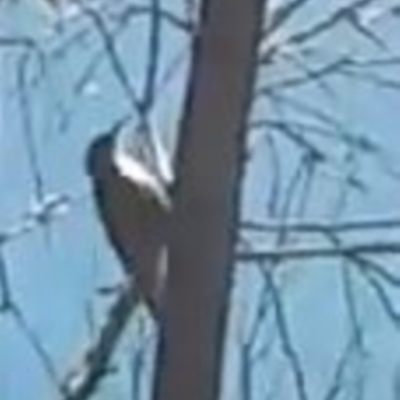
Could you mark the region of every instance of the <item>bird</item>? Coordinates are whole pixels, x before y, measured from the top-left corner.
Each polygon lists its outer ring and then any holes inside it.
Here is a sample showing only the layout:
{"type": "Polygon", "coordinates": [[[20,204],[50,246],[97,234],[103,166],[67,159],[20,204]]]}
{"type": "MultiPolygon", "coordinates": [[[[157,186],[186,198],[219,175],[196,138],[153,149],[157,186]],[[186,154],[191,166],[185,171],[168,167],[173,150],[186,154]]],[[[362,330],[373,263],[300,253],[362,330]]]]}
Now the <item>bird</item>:
{"type": "Polygon", "coordinates": [[[166,158],[158,138],[142,132],[132,133],[131,128],[125,129],[118,126],[110,132],[96,137],[88,147],[86,155],[86,169],[91,181],[93,196],[98,215],[107,237],[118,258],[127,277],[134,280],[138,296],[148,307],[152,315],[156,316],[160,309],[167,270],[167,252],[166,245],[170,216],[172,207],[170,198],[172,189],[173,175],[166,167],[166,158]]]}

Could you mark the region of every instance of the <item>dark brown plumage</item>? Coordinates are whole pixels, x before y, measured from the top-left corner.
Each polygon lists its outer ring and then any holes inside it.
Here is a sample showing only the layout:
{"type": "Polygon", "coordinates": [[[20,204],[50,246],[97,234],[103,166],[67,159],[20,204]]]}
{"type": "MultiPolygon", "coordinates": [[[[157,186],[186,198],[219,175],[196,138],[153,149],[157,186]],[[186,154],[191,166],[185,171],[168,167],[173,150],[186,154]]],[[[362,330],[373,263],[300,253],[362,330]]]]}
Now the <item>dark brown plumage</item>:
{"type": "Polygon", "coordinates": [[[91,178],[94,198],[100,219],[110,243],[117,255],[126,274],[134,277],[139,294],[154,313],[158,310],[167,261],[165,250],[169,210],[162,206],[157,198],[149,191],[120,175],[112,160],[112,153],[115,139],[115,135],[109,134],[96,138],[88,148],[86,164],[87,171],[91,178]]]}

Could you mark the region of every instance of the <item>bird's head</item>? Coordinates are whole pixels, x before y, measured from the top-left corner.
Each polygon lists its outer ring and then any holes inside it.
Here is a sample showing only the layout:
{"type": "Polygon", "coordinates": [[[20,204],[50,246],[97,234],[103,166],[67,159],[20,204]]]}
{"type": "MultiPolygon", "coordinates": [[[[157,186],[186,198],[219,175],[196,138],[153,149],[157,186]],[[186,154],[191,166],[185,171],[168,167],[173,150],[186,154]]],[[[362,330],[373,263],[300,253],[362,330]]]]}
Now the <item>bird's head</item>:
{"type": "Polygon", "coordinates": [[[86,156],[86,169],[87,173],[95,179],[98,178],[103,178],[107,176],[112,172],[114,168],[112,160],[112,155],[114,144],[115,139],[115,135],[109,133],[98,137],[91,143],[87,151],[86,156]]]}
{"type": "Polygon", "coordinates": [[[131,130],[123,130],[124,119],[120,121],[109,133],[97,137],[90,145],[87,151],[86,158],[86,170],[88,174],[94,181],[95,185],[100,187],[108,182],[114,182],[118,178],[130,183],[131,188],[137,190],[138,194],[148,197],[157,198],[166,208],[170,208],[169,188],[173,177],[172,172],[165,167],[169,167],[167,158],[159,144],[155,142],[151,137],[149,142],[132,141],[133,136],[131,130]]]}

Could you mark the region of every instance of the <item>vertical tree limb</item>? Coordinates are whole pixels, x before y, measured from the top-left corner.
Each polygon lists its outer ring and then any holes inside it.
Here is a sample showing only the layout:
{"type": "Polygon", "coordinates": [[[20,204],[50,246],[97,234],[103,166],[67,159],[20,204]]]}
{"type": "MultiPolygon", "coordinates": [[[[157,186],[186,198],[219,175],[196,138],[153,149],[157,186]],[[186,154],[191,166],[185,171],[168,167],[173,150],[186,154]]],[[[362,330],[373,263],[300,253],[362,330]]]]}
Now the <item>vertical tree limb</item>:
{"type": "Polygon", "coordinates": [[[230,272],[233,261],[233,248],[239,209],[239,183],[241,172],[241,155],[243,151],[246,119],[251,104],[251,91],[255,73],[257,44],[262,22],[264,0],[203,0],[200,31],[195,41],[188,90],[181,127],[177,158],[177,184],[170,240],[170,264],[160,348],[158,356],[154,400],[206,400],[215,399],[219,391],[219,375],[221,368],[222,340],[224,335],[230,272]]]}

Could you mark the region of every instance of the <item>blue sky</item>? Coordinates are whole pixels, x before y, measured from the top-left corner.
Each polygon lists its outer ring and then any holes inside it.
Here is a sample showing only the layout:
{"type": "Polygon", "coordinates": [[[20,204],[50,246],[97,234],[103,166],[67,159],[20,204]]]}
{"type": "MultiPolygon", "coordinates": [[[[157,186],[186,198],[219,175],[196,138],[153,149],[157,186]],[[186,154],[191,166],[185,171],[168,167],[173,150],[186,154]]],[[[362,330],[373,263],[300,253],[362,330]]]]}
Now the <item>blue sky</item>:
{"type": "MultiPolygon", "coordinates": [[[[45,71],[38,84],[28,90],[32,130],[46,193],[66,193],[76,198],[70,208],[47,229],[40,228],[5,245],[3,252],[15,300],[51,356],[61,376],[71,367],[92,335],[88,315],[99,325],[108,300],[99,298],[94,292],[98,286],[118,282],[121,278],[118,265],[106,242],[93,210],[83,166],[84,152],[91,138],[108,128],[115,119],[131,109],[106,57],[95,58],[102,48],[98,33],[85,18],[78,18],[66,25],[64,31],[51,34],[48,19],[34,2],[20,1],[13,4],[4,1],[0,8],[0,36],[29,36],[35,38],[46,55],[45,71]],[[86,38],[57,57],[57,49],[72,33],[90,27],[86,38]],[[94,58],[96,66],[94,73],[77,95],[72,89],[94,58]]],[[[354,172],[369,187],[365,191],[355,191],[348,195],[347,205],[337,218],[342,219],[369,216],[399,215],[398,182],[386,172],[389,167],[400,173],[399,157],[400,139],[398,134],[400,97],[397,90],[382,90],[358,80],[333,76],[326,79],[335,95],[315,83],[278,92],[296,101],[303,101],[311,107],[319,107],[338,118],[347,129],[365,135],[382,146],[380,156],[351,154],[345,145],[316,136],[306,136],[330,155],[332,163],[317,170],[305,209],[305,218],[333,218],[345,177],[354,172]]],[[[333,373],[334,363],[347,340],[349,322],[343,300],[340,260],[308,262],[287,262],[279,275],[289,326],[305,370],[307,389],[311,399],[321,399],[333,373]]],[[[22,50],[0,47],[0,98],[1,102],[0,147],[0,230],[5,230],[20,220],[32,204],[34,189],[31,165],[28,158],[17,88],[16,64],[22,50]]],[[[366,399],[393,399],[392,381],[394,367],[400,360],[397,332],[384,314],[371,289],[364,281],[354,278],[360,315],[365,327],[369,353],[357,370],[364,372],[367,382],[366,399]]],[[[3,400],[54,398],[54,389],[31,345],[10,316],[0,314],[0,393],[3,400]]],[[[378,18],[380,9],[371,7],[362,10],[370,27],[382,37],[391,53],[385,53],[345,24],[316,40],[309,47],[318,54],[310,57],[316,68],[346,53],[366,59],[398,54],[399,21],[392,18],[378,18]]],[[[262,288],[262,280],[256,267],[246,266],[236,273],[225,372],[225,397],[240,400],[238,344],[249,331],[262,288]]],[[[169,149],[173,149],[189,55],[185,34],[164,25],[161,61],[164,70],[175,60],[181,60],[172,78],[160,91],[152,118],[169,149]]],[[[249,145],[252,150],[252,161],[248,164],[244,192],[244,217],[266,220],[270,218],[266,205],[274,178],[270,147],[265,130],[249,131],[249,145]]],[[[280,387],[279,398],[296,398],[291,372],[279,346],[279,339],[275,338],[271,358],[253,366],[254,399],[263,399],[265,386],[280,387]]],[[[139,91],[144,80],[147,21],[139,17],[118,37],[118,48],[134,87],[139,91]]],[[[121,343],[122,366],[119,373],[108,380],[98,398],[128,398],[131,355],[140,342],[140,317],[131,326],[132,336],[121,343]]],[[[269,43],[282,43],[293,32],[307,28],[339,7],[351,3],[347,0],[317,1],[313,0],[272,37],[269,43]]],[[[272,85],[292,76],[303,75],[293,60],[307,60],[300,51],[289,47],[278,56],[276,63],[260,71],[258,86],[272,85]]],[[[278,132],[268,131],[279,151],[281,169],[279,205],[283,203],[283,194],[298,166],[300,155],[299,148],[278,132]]],[[[305,116],[287,105],[280,107],[264,99],[255,104],[252,118],[286,118],[309,122],[305,116]]],[[[256,346],[275,333],[273,311],[260,328],[266,333],[258,339],[256,346]]],[[[352,399],[358,378],[349,367],[347,397],[352,399]]],[[[27,62],[27,77],[38,74],[38,64],[34,56],[27,62]]],[[[399,69],[396,65],[383,71],[387,79],[396,79],[399,69]]],[[[182,13],[181,1],[176,0],[166,3],[169,9],[182,13]]],[[[385,266],[395,269],[399,259],[384,258],[385,266]]],[[[383,8],[396,3],[388,1],[372,2],[383,8]]],[[[355,235],[347,240],[359,241],[368,237],[355,235]]],[[[151,328],[147,323],[144,335],[151,338],[151,328]]],[[[114,2],[113,10],[118,10],[125,2],[114,2]]],[[[277,7],[284,2],[273,1],[270,7],[277,7]]],[[[268,237],[261,243],[273,243],[274,238],[268,237]]],[[[311,237],[309,243],[322,243],[317,238],[311,237]]],[[[399,292],[390,293],[399,300],[399,292]]],[[[296,203],[291,210],[295,214],[296,203]]]]}

